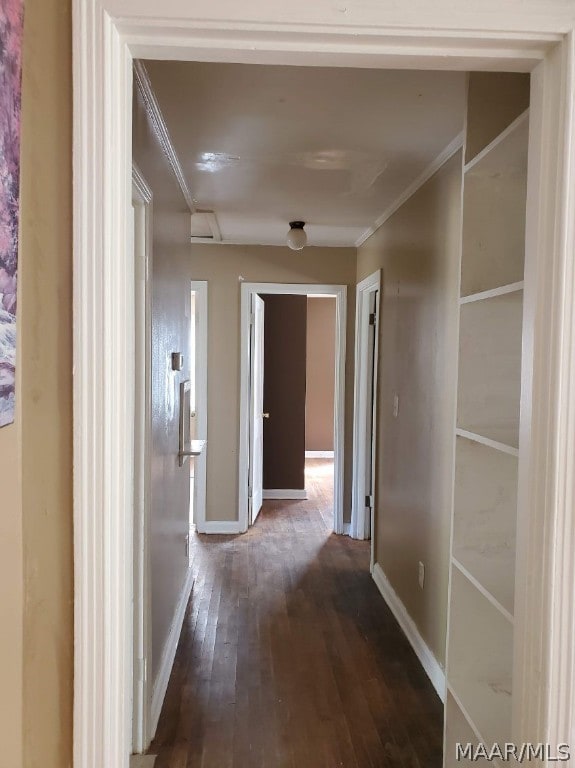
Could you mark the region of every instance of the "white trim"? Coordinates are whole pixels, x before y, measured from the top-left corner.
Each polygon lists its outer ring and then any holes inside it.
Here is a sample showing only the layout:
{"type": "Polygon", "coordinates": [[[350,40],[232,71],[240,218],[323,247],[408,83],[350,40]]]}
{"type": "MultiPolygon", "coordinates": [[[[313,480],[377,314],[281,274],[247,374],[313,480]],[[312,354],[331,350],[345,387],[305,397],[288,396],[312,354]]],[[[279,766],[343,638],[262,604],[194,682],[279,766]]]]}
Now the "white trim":
{"type": "Polygon", "coordinates": [[[379,563],[375,563],[372,574],[373,579],[386,603],[406,636],[442,702],[445,702],[446,683],[445,672],[422,637],[415,623],[390,583],[379,563]]]}
{"type": "Polygon", "coordinates": [[[153,687],[151,711],[151,734],[155,734],[165,697],[181,633],[186,610],[195,578],[193,569],[189,567],[183,584],[167,639],[163,649],[160,663],[153,687]]]}
{"type": "Polygon", "coordinates": [[[515,283],[491,289],[461,297],[459,300],[460,305],[492,298],[520,291],[524,289],[524,281],[520,281],[515,283]]]}
{"type": "Polygon", "coordinates": [[[512,614],[485,588],[481,582],[470,573],[455,556],[451,556],[452,563],[467,580],[474,585],[475,588],[512,624],[514,623],[514,618],[512,614]]]}
{"type": "Polygon", "coordinates": [[[573,116],[574,75],[573,38],[575,14],[570,3],[549,2],[544,14],[535,2],[510,1],[486,11],[471,3],[461,4],[455,14],[453,2],[440,0],[428,8],[412,0],[394,4],[356,3],[350,10],[323,3],[302,8],[305,18],[295,21],[277,4],[197,2],[192,19],[185,0],[165,0],[161,9],[145,0],[73,0],[74,172],[74,691],[74,768],[125,768],[128,762],[130,723],[128,684],[131,661],[131,530],[133,447],[133,267],[128,240],[131,158],[132,57],[354,67],[532,71],[527,209],[527,245],[524,316],[528,332],[524,336],[519,485],[520,528],[518,542],[514,663],[514,741],[571,741],[575,719],[575,627],[573,595],[575,580],[574,471],[575,353],[573,312],[575,308],[574,246],[575,136],[573,116]]]}
{"type": "Polygon", "coordinates": [[[263,489],[263,499],[276,500],[306,500],[308,497],[306,489],[263,489]]]}
{"type": "Polygon", "coordinates": [[[351,536],[351,524],[349,523],[344,523],[343,526],[342,534],[347,536],[351,536]]]}
{"type": "Polygon", "coordinates": [[[152,650],[151,633],[151,586],[150,555],[151,443],[151,312],[150,268],[153,238],[152,223],[152,191],[137,166],[132,164],[132,201],[134,208],[134,234],[138,230],[141,238],[134,236],[135,304],[135,364],[134,391],[135,395],[133,565],[133,649],[132,750],[136,753],[144,752],[151,740],[150,721],[151,695],[148,671],[150,666],[152,650]]]}
{"type": "Polygon", "coordinates": [[[326,459],[330,458],[334,458],[334,450],[329,451],[325,451],[305,450],[305,458],[322,458],[326,459]]]}
{"type": "Polygon", "coordinates": [[[455,432],[457,436],[459,436],[513,456],[518,457],[520,452],[519,449],[483,436],[460,428],[456,428],[455,432]]]}
{"type": "Polygon", "coordinates": [[[203,530],[197,533],[227,535],[235,535],[243,532],[239,521],[213,521],[207,520],[204,524],[203,530]]]}
{"type": "Polygon", "coordinates": [[[249,363],[250,315],[251,297],[255,294],[284,294],[307,295],[311,293],[334,296],[336,301],[335,378],[334,431],[334,533],[343,533],[344,476],[345,381],[347,286],[337,285],[270,283],[254,283],[242,282],[241,288],[240,331],[240,439],[238,455],[238,514],[240,530],[244,532],[248,530],[248,507],[249,427],[249,382],[250,378],[249,363]]]}
{"type": "MultiPolygon", "coordinates": [[[[191,285],[191,291],[196,291],[196,348],[195,371],[196,403],[196,438],[207,441],[208,429],[208,380],[207,376],[208,366],[208,282],[203,280],[192,280],[191,285]]],[[[206,448],[195,458],[193,511],[195,524],[198,532],[203,533],[205,528],[206,500],[207,466],[209,447],[206,443],[206,448]]]]}
{"type": "Polygon", "coordinates": [[[458,151],[463,147],[465,137],[463,132],[457,135],[427,167],[422,172],[385,210],[376,220],[374,224],[365,231],[356,241],[355,246],[359,247],[372,235],[403,205],[458,151]]]}
{"type": "Polygon", "coordinates": [[[380,301],[376,311],[375,329],[374,374],[373,384],[375,392],[373,411],[372,429],[373,449],[372,460],[375,467],[376,433],[375,435],[377,392],[379,333],[379,322],[381,303],[381,270],[377,270],[359,283],[356,287],[355,344],[354,391],[352,499],[351,534],[353,538],[360,539],[371,538],[371,561],[374,562],[374,536],[372,536],[375,507],[375,487],[371,489],[366,488],[365,480],[367,455],[366,456],[367,422],[368,356],[367,352],[369,337],[370,294],[379,292],[380,301]],[[368,494],[373,496],[369,527],[366,513],[365,498],[368,494]]]}
{"type": "Polygon", "coordinates": [[[504,141],[522,125],[529,119],[529,107],[524,112],[519,115],[513,122],[482,150],[464,165],[464,174],[469,171],[504,141]]]}
{"type": "Polygon", "coordinates": [[[133,62],[134,72],[134,79],[143,99],[147,114],[153,126],[161,146],[191,214],[195,213],[195,202],[189,187],[178,156],[173,144],[165,121],[148,76],[144,63],[138,59],[133,62]]]}

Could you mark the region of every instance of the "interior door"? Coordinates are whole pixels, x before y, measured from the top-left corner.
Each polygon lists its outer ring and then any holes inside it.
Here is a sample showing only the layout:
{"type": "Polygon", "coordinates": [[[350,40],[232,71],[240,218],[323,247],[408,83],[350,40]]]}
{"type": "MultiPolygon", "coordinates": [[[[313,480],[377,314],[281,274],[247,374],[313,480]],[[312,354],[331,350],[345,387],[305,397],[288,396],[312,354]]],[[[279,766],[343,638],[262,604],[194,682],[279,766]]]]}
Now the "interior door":
{"type": "Polygon", "coordinates": [[[264,370],[263,366],[264,350],[264,302],[258,295],[252,295],[250,348],[250,439],[249,474],[249,510],[250,524],[254,523],[261,508],[263,499],[263,392],[264,370]]]}
{"type": "Polygon", "coordinates": [[[366,499],[365,532],[365,538],[370,538],[372,534],[372,525],[375,472],[375,385],[376,376],[375,365],[376,336],[377,324],[376,325],[378,292],[373,290],[369,295],[369,324],[368,347],[367,376],[367,395],[366,402],[367,406],[366,419],[366,448],[365,477],[366,499]]]}

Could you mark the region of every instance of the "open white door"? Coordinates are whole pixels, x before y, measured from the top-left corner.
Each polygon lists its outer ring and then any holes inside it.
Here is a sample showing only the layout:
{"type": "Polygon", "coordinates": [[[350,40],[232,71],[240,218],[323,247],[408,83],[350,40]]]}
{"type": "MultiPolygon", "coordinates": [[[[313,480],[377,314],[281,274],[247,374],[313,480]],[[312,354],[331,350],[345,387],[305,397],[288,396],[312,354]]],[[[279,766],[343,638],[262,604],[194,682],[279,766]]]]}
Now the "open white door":
{"type": "Polygon", "coordinates": [[[263,421],[264,341],[264,301],[257,295],[253,293],[252,298],[250,334],[250,425],[249,436],[250,440],[249,459],[249,519],[250,525],[254,523],[261,508],[263,497],[263,421]]]}
{"type": "Polygon", "coordinates": [[[381,271],[379,270],[358,284],[356,291],[356,336],[355,381],[354,438],[351,533],[353,538],[362,539],[372,538],[372,561],[373,559],[373,527],[375,484],[375,459],[377,370],[378,346],[378,323],[381,271]]]}

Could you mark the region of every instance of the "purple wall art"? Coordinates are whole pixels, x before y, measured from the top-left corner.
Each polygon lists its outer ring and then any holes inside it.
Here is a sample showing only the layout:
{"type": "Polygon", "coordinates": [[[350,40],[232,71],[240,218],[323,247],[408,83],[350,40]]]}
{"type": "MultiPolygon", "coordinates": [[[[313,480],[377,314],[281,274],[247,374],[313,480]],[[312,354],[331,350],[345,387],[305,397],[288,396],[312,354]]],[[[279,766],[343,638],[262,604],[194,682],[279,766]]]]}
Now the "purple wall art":
{"type": "Polygon", "coordinates": [[[21,88],[21,61],[23,22],[23,0],[0,0],[0,428],[14,421],[15,376],[16,356],[16,298],[18,247],[20,146],[21,88]]]}

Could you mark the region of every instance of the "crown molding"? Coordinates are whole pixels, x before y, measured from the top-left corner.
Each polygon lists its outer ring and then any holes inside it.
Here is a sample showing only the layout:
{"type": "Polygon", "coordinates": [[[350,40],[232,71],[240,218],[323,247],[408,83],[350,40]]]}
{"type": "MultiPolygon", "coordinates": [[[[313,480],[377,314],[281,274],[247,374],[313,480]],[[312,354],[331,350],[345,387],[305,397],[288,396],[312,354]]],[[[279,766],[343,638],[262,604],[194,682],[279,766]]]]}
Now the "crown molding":
{"type": "Polygon", "coordinates": [[[165,121],[151,84],[146,68],[141,60],[134,59],[134,75],[136,84],[142,96],[148,116],[164,152],[187,205],[191,213],[195,213],[195,206],[192,194],[187,182],[179,159],[174,147],[165,121]]]}
{"type": "Polygon", "coordinates": [[[374,224],[364,232],[356,242],[354,247],[358,248],[372,235],[411,197],[464,145],[465,135],[463,131],[457,135],[427,167],[423,171],[396,199],[376,220],[374,224]]]}

